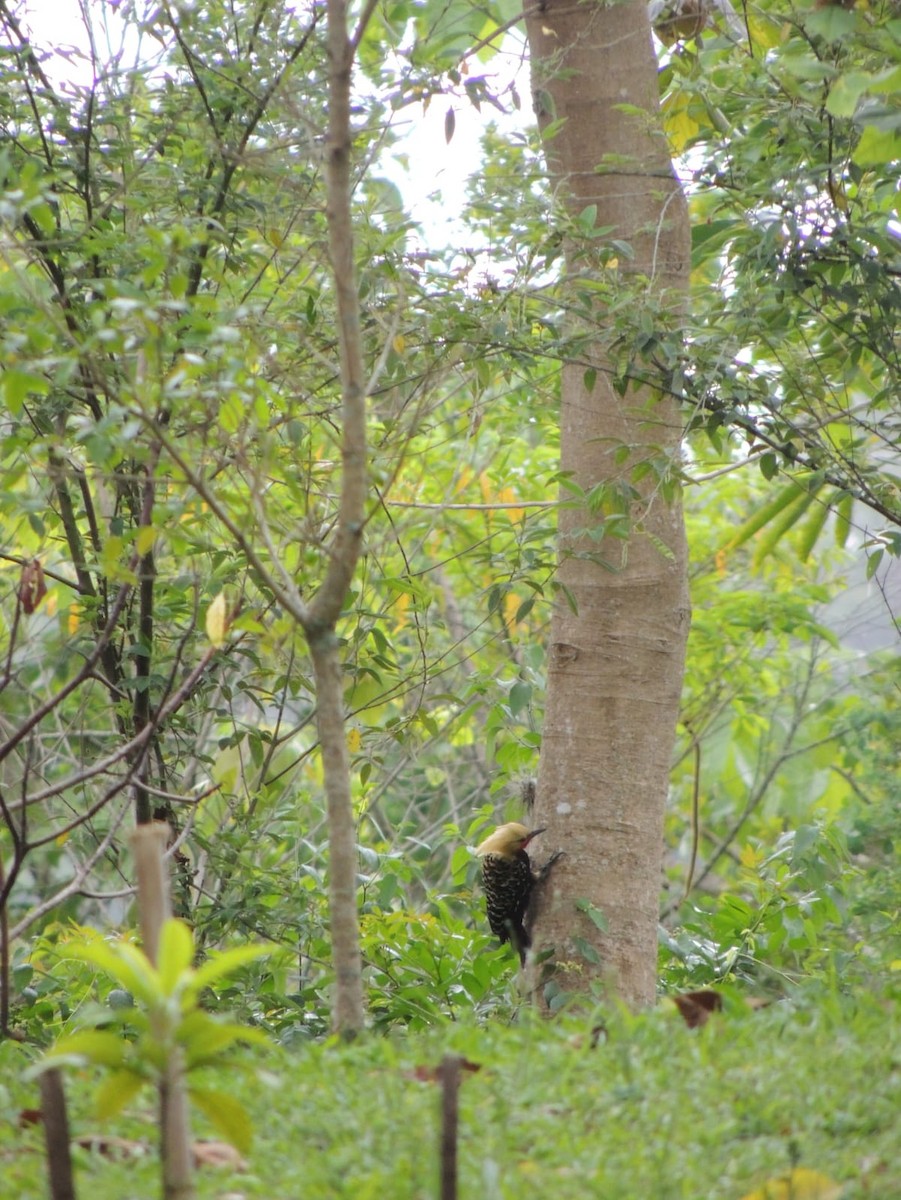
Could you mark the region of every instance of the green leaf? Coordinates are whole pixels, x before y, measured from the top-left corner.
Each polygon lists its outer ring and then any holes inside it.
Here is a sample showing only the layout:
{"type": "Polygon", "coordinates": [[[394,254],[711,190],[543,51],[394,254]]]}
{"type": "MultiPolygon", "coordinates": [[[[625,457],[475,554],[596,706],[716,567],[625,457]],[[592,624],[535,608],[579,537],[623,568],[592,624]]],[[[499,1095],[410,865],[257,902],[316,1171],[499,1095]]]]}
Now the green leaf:
{"type": "Polygon", "coordinates": [[[835,68],[812,53],[796,53],[790,54],[786,53],[778,59],[778,65],[781,72],[785,72],[797,79],[805,81],[820,81],[834,77],[836,73],[835,68]]]}
{"type": "Polygon", "coordinates": [[[473,856],[468,845],[457,845],[451,857],[451,868],[452,876],[455,886],[461,886],[465,880],[469,868],[473,860],[473,856]]]}
{"type": "Polygon", "coordinates": [[[598,930],[605,933],[609,931],[609,925],[605,914],[588,900],[584,898],[577,899],[575,905],[577,910],[583,913],[588,917],[598,930]]]}
{"type": "Polygon", "coordinates": [[[806,562],[823,529],[831,511],[831,500],[827,497],[820,497],[810,516],[803,526],[798,547],[798,557],[801,562],[806,562]]]}
{"type": "Polygon", "coordinates": [[[731,235],[741,230],[741,224],[733,218],[694,223],[691,230],[692,250],[692,267],[695,271],[708,260],[718,258],[725,244],[731,235]]]}
{"type": "Polygon", "coordinates": [[[102,1081],[94,1095],[94,1105],[96,1114],[99,1120],[107,1120],[119,1114],[127,1103],[135,1097],[149,1080],[136,1069],[126,1068],[111,1073],[102,1081]]]}
{"type": "Polygon", "coordinates": [[[585,207],[578,215],[577,222],[584,233],[590,233],[594,230],[597,220],[598,208],[596,204],[592,204],[585,207]]]}
{"type": "Polygon", "coordinates": [[[534,607],[535,599],[534,595],[525,599],[518,607],[514,619],[517,624],[524,620],[534,607]]]}
{"type": "Polygon", "coordinates": [[[883,557],[884,551],[882,547],[878,547],[868,553],[866,567],[866,579],[870,581],[880,566],[883,557]]]}
{"type": "Polygon", "coordinates": [[[826,102],[826,108],[833,116],[846,118],[853,116],[860,98],[869,88],[873,77],[868,73],[857,71],[852,71],[842,75],[832,84],[826,102]]]}
{"type": "Polygon", "coordinates": [[[646,529],[644,534],[660,555],[666,560],[671,562],[675,561],[675,556],[673,551],[670,546],[659,537],[651,531],[646,529]]]}
{"type": "Polygon", "coordinates": [[[761,473],[766,480],[771,480],[778,472],[778,458],[774,452],[770,451],[763,454],[759,461],[759,466],[761,473]]]}
{"type": "Polygon", "coordinates": [[[901,157],[901,135],[896,131],[881,130],[869,124],[864,129],[860,139],[852,155],[853,162],[862,167],[883,167],[901,157]]]}
{"type": "Polygon", "coordinates": [[[137,998],[147,1004],[158,1002],[160,995],[159,976],[143,952],[132,944],[122,941],[112,944],[100,941],[85,943],[70,943],[64,948],[68,957],[93,964],[115,979],[118,983],[137,998]]]}
{"type": "Polygon", "coordinates": [[[125,1059],[126,1048],[129,1044],[120,1033],[100,1030],[87,1030],[77,1032],[59,1039],[49,1054],[78,1055],[95,1065],[108,1066],[121,1066],[125,1059]]]}
{"type": "Polygon", "coordinates": [[[795,832],[792,847],[792,866],[797,865],[810,848],[820,840],[820,829],[814,825],[802,825],[795,832]]]}
{"type": "Polygon", "coordinates": [[[806,32],[824,39],[829,42],[839,41],[856,32],[859,23],[857,15],[854,11],[848,11],[836,4],[827,4],[820,8],[816,9],[805,16],[804,25],[806,32]]]}
{"type": "Polygon", "coordinates": [[[248,1153],[252,1145],[252,1124],[246,1109],[231,1094],[216,1090],[190,1086],[188,1090],[189,1097],[206,1116],[225,1140],[234,1146],[243,1153],[248,1153]]]}
{"type": "Polygon", "coordinates": [[[835,540],[838,547],[845,547],[850,532],[854,500],[850,494],[844,494],[836,506],[835,540]]]}
{"type": "Polygon", "coordinates": [[[817,488],[810,491],[803,491],[783,507],[781,514],[768,524],[765,534],[761,539],[754,554],[754,563],[757,567],[766,558],[774,552],[777,545],[785,535],[800,519],[815,500],[817,488]]]}
{"type": "Polygon", "coordinates": [[[563,1009],[568,1002],[570,997],[569,993],[562,991],[558,991],[547,1000],[548,1006],[551,1013],[556,1013],[563,1009]]]}
{"type": "Polygon", "coordinates": [[[572,940],[573,947],[580,956],[588,963],[597,966],[602,963],[602,959],[598,949],[584,938],[575,935],[572,940]]]}
{"type": "Polygon", "coordinates": [[[662,106],[662,112],[664,129],[673,152],[677,155],[681,154],[701,130],[701,125],[696,118],[702,111],[701,106],[692,106],[692,97],[680,90],[670,92],[662,106]]]}
{"type": "Polygon", "coordinates": [[[214,955],[194,971],[191,981],[185,990],[185,998],[195,999],[203,989],[213,983],[234,973],[246,964],[272,953],[272,948],[264,945],[246,945],[233,948],[214,955]]]}
{"type": "Polygon", "coordinates": [[[25,402],[29,395],[45,396],[49,390],[49,384],[46,379],[32,372],[11,368],[5,368],[0,374],[0,382],[2,386],[8,408],[13,416],[19,415],[25,402]]]}
{"type": "Polygon", "coordinates": [[[517,681],[510,690],[509,699],[509,703],[510,711],[514,716],[527,709],[532,700],[532,689],[530,685],[521,681],[517,681]]]}
{"type": "Polygon", "coordinates": [[[180,1023],[177,1033],[177,1040],[185,1049],[186,1065],[189,1070],[209,1063],[221,1054],[223,1050],[239,1042],[251,1043],[262,1046],[271,1045],[270,1039],[260,1030],[233,1023],[217,1020],[199,1010],[195,1010],[180,1023]]]}
{"type": "Polygon", "coordinates": [[[67,1067],[83,1070],[87,1063],[82,1055],[73,1054],[71,1055],[62,1055],[50,1057],[46,1056],[23,1071],[22,1078],[27,1082],[31,1082],[47,1071],[67,1067]]]}
{"type": "Polygon", "coordinates": [[[175,919],[168,919],[161,928],[157,958],[157,966],[162,991],[164,995],[172,995],[191,967],[194,951],[192,934],[187,925],[182,921],[175,919]]]}
{"type": "Polygon", "coordinates": [[[578,615],[578,603],[574,594],[569,586],[558,580],[553,580],[552,585],[555,591],[561,593],[564,597],[570,610],[573,614],[578,615]]]}
{"type": "Polygon", "coordinates": [[[755,561],[759,561],[772,550],[778,540],[803,514],[812,501],[819,487],[810,474],[793,479],[768,502],[759,508],[724,544],[722,549],[727,550],[739,547],[747,542],[762,529],[769,526],[769,534],[758,549],[755,561]],[[802,482],[807,483],[807,487],[802,486],[802,482]]]}

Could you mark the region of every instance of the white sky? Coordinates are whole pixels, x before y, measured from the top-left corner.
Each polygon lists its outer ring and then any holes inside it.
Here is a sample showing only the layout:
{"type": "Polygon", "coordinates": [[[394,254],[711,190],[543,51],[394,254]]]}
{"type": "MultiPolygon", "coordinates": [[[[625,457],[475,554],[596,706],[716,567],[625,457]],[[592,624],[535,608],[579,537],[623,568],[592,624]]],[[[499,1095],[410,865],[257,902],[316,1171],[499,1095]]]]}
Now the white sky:
{"type": "MultiPolygon", "coordinates": [[[[398,186],[414,219],[422,226],[427,240],[437,248],[460,240],[462,229],[457,221],[465,203],[467,180],[480,166],[480,137],[490,122],[507,130],[524,128],[532,122],[529,71],[523,36],[506,35],[501,51],[486,64],[474,58],[468,62],[470,77],[486,76],[492,93],[503,94],[514,79],[521,101],[521,111],[513,110],[508,93],[502,99],[509,112],[506,116],[491,104],[483,104],[480,112],[475,109],[460,86],[458,96],[433,96],[427,107],[415,104],[397,115],[395,131],[401,138],[393,153],[407,156],[408,170],[396,159],[378,164],[380,172],[398,186]],[[455,130],[449,145],[445,136],[445,120],[448,107],[454,107],[455,130]]],[[[45,71],[63,91],[67,80],[90,81],[91,71],[80,0],[26,0],[22,22],[32,35],[38,48],[60,48],[60,58],[43,63],[45,71]]],[[[93,16],[100,57],[105,57],[107,40],[113,52],[122,48],[123,26],[110,0],[84,0],[93,16]]],[[[123,61],[155,59],[161,47],[146,36],[141,45],[133,28],[125,40],[129,49],[123,61]]],[[[466,233],[467,244],[472,245],[472,231],[466,233]]]]}
{"type": "Polygon", "coordinates": [[[532,120],[528,62],[521,50],[522,42],[508,36],[500,53],[486,65],[473,61],[471,68],[471,77],[487,76],[489,88],[510,111],[505,115],[492,105],[484,102],[478,112],[460,88],[461,96],[434,96],[425,112],[420,105],[405,111],[400,117],[407,127],[395,152],[408,155],[410,167],[406,181],[400,166],[385,169],[385,174],[397,184],[413,208],[414,219],[441,235],[436,241],[445,242],[455,219],[464,207],[468,177],[480,168],[480,137],[491,123],[507,131],[524,129],[532,120]],[[519,111],[514,110],[505,89],[515,79],[522,106],[519,111]],[[445,121],[448,108],[454,109],[455,127],[450,144],[445,139],[445,121]],[[436,191],[441,198],[428,199],[436,191]]]}

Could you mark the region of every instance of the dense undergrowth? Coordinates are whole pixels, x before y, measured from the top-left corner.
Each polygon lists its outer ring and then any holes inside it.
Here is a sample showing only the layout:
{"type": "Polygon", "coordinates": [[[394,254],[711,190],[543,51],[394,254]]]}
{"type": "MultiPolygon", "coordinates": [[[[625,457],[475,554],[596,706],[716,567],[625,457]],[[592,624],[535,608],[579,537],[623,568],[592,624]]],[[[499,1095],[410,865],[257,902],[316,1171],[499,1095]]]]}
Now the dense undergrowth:
{"type": "MultiPolygon", "coordinates": [[[[236,1054],[215,1074],[251,1113],[254,1139],[244,1170],[208,1168],[198,1175],[198,1195],[286,1198],[414,1198],[438,1195],[438,1088],[419,1077],[452,1050],[480,1068],[465,1074],[460,1096],[460,1196],[581,1198],[735,1200],[797,1168],[800,1189],[816,1177],[821,1190],[796,1194],[887,1199],[901,1195],[901,1043],[896,994],[854,994],[811,986],[789,999],[753,1010],[739,991],[727,992],[725,1010],[700,1030],[688,1030],[669,1001],[639,1018],[608,1008],[545,1022],[522,1010],[513,1023],[442,1022],[421,1033],[369,1035],[349,1046],[324,1041],[236,1054]]],[[[73,1133],[116,1133],[143,1143],[145,1152],[121,1162],[86,1149],[75,1152],[79,1194],[99,1200],[157,1195],[158,1165],[153,1141],[154,1099],[149,1089],[133,1102],[113,1128],[100,1126],[91,1109],[92,1076],[80,1071],[70,1086],[73,1133]]],[[[38,1106],[36,1084],[21,1081],[34,1050],[10,1041],[0,1046],[0,1159],[5,1195],[32,1200],[46,1195],[41,1128],[18,1125],[21,1110],[38,1106]]],[[[212,1133],[197,1119],[197,1137],[212,1133]]]]}
{"type": "MultiPolygon", "coordinates": [[[[480,1067],[463,1078],[460,1128],[460,1195],[740,1199],[792,1170],[817,1172],[815,1187],[755,1193],[799,1200],[901,1196],[895,1147],[901,1134],[901,1057],[897,816],[887,795],[836,820],[787,832],[765,858],[748,857],[732,891],[684,905],[660,940],[661,992],[716,986],[725,996],[725,1009],[700,1030],[688,1030],[665,995],[654,1012],[635,1018],[606,1003],[574,1011],[566,1001],[555,1021],[541,1021],[524,1002],[512,958],[482,931],[472,862],[460,854],[455,893],[426,893],[420,912],[365,907],[362,926],[371,1031],[350,1047],[329,1040],[327,944],[323,934],[268,942],[268,952],[203,994],[202,1004],[217,1020],[227,1014],[270,1042],[228,1053],[198,1081],[242,1105],[253,1140],[244,1170],[203,1168],[198,1179],[199,1197],[424,1197],[438,1194],[438,1087],[419,1078],[451,1051],[480,1067]]],[[[42,1129],[21,1122],[21,1113],[39,1107],[38,1086],[28,1070],[54,1040],[86,1026],[115,1028],[134,1043],[133,996],[84,957],[83,948],[110,936],[84,926],[59,921],[14,953],[13,1037],[0,1044],[0,1195],[28,1199],[46,1194],[42,1129]]],[[[97,1116],[98,1075],[77,1061],[66,1072],[73,1135],[123,1136],[138,1155],[120,1162],[94,1150],[76,1149],[79,1194],[97,1200],[126,1200],[159,1194],[154,1092],[145,1086],[114,1115],[97,1116]]],[[[383,887],[410,883],[411,863],[392,857],[372,862],[383,887]]],[[[243,910],[252,934],[263,927],[263,903],[243,910]]],[[[195,1109],[196,1136],[222,1136],[195,1109]]],[[[194,928],[200,962],[207,958],[208,928],[194,928]]]]}

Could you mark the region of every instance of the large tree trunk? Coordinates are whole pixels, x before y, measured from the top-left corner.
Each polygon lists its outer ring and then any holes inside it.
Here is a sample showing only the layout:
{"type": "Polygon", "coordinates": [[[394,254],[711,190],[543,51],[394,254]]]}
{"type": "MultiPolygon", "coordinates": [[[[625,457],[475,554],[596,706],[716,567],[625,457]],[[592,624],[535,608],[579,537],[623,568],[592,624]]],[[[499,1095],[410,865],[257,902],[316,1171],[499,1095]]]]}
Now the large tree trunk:
{"type": "MultiPolygon", "coordinates": [[[[577,613],[562,599],[554,610],[549,651],[547,707],[534,822],[548,827],[543,849],[566,851],[542,896],[535,933],[535,952],[554,950],[541,969],[545,995],[581,989],[600,974],[633,1007],[652,1003],[655,992],[664,808],[680,694],[689,617],[684,529],[677,491],[661,487],[660,463],[678,465],[680,422],[676,405],[645,388],[630,388],[622,398],[612,387],[605,310],[597,309],[597,326],[578,329],[587,337],[583,361],[564,366],[561,401],[561,466],[586,492],[601,483],[636,485],[639,496],[621,507],[631,526],[628,539],[594,537],[612,504],[592,512],[581,506],[561,511],[559,579],[575,601],[577,613]],[[636,483],[632,472],[638,463],[657,465],[636,483]],[[597,373],[593,388],[586,387],[586,364],[597,373]],[[617,453],[622,446],[630,449],[625,463],[617,453]]],[[[631,243],[635,259],[618,256],[620,281],[672,311],[681,305],[689,267],[688,213],[659,125],[657,70],[644,0],[629,0],[611,5],[550,0],[527,18],[536,106],[540,123],[563,122],[545,146],[551,182],[572,216],[597,204],[597,226],[614,226],[612,237],[631,243]]],[[[566,256],[571,288],[577,274],[599,267],[583,244],[570,239],[566,256]]]]}

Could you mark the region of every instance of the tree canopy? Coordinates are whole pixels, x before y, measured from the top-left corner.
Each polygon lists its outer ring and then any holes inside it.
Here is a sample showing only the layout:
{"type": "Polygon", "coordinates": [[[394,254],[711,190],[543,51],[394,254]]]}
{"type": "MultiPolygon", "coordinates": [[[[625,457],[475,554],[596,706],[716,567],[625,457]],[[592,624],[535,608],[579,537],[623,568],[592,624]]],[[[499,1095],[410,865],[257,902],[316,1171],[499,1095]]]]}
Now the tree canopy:
{"type": "MultiPolygon", "coordinates": [[[[377,1022],[424,1023],[465,1008],[488,1012],[517,1002],[504,952],[489,953],[469,847],[498,816],[521,817],[520,784],[536,772],[543,724],[546,644],[552,603],[576,603],[556,572],[557,512],[570,501],[588,507],[606,541],[634,536],[633,503],[660,465],[640,454],[618,488],[587,495],[559,469],[557,411],[562,363],[595,388],[599,362],[585,357],[585,326],[602,339],[615,392],[648,388],[679,402],[687,427],[681,459],[667,461],[684,486],[694,614],[668,816],[662,971],[666,983],[796,977],[867,945],[861,975],[884,961],[898,904],[891,780],[898,727],[893,660],[899,593],[898,161],[901,23],[890,0],[849,8],[774,1],[742,8],[743,34],[715,22],[697,38],[657,46],[664,123],[693,221],[691,293],[685,318],[668,321],[626,268],[635,249],[599,225],[591,204],[575,214],[548,185],[537,128],[493,125],[493,111],[525,106],[508,81],[496,89],[496,58],[518,13],[510,4],[400,3],[368,7],[359,28],[352,106],[351,207],[369,455],[359,563],[342,598],[337,628],[359,854],[358,897],[368,1007],[377,1022]],[[463,220],[480,254],[426,240],[389,159],[405,152],[396,127],[439,103],[447,114],[471,105],[488,118],[463,220]],[[594,265],[571,287],[562,253],[581,244],[594,265]],[[877,601],[861,642],[850,582],[877,601]]],[[[84,924],[134,924],[122,831],[137,817],[171,822],[177,909],[194,923],[199,948],[264,937],[275,953],[248,969],[241,1003],[284,1039],[324,1029],[332,975],[326,895],[327,835],[313,668],[301,620],[334,564],[346,454],[334,263],[329,241],[327,28],[320,6],[216,1],[87,5],[89,35],[71,51],[33,33],[26,6],[0,5],[4,86],[0,100],[0,496],[0,656],[0,886],[6,922],[3,994],[18,1020],[52,1024],[68,1009],[46,966],[84,924]]]]}

